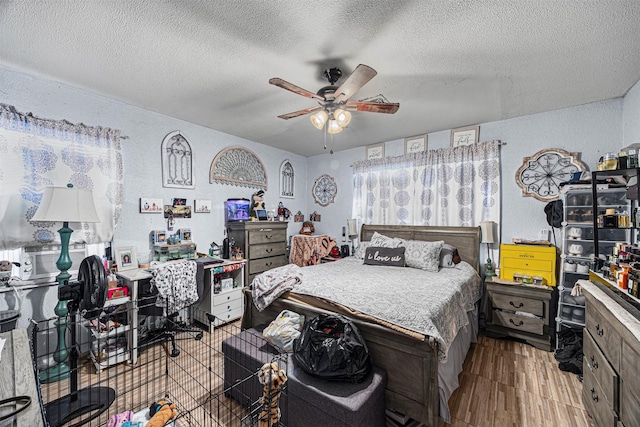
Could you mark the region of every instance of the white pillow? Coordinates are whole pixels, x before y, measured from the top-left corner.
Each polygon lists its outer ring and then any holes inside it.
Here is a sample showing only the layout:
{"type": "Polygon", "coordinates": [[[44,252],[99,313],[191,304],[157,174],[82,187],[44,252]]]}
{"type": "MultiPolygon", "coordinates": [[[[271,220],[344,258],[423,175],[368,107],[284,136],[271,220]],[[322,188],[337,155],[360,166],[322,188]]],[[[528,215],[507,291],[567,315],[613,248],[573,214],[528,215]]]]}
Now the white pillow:
{"type": "Polygon", "coordinates": [[[371,246],[369,241],[363,241],[362,243],[361,241],[355,251],[354,256],[355,257],[359,259],[364,259],[365,253],[367,248],[371,246]]]}
{"type": "Polygon", "coordinates": [[[403,246],[404,240],[398,238],[394,238],[381,234],[375,231],[370,242],[370,246],[376,247],[397,248],[403,246]]]}
{"type": "Polygon", "coordinates": [[[437,272],[440,264],[440,254],[444,241],[439,241],[431,242],[411,240],[407,240],[404,242],[405,250],[405,259],[407,267],[419,268],[424,270],[437,272]]]}

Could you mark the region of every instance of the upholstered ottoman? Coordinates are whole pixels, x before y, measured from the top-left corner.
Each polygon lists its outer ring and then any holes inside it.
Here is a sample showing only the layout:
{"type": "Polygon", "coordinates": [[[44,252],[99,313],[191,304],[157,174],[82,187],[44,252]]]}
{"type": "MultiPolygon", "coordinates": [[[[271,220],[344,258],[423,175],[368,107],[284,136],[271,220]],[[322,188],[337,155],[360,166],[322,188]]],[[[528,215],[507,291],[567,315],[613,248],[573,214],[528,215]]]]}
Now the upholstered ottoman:
{"type": "MultiPolygon", "coordinates": [[[[350,427],[354,426],[381,427],[385,426],[385,403],[384,392],[386,385],[386,372],[374,366],[373,372],[361,383],[333,382],[310,376],[295,366],[293,361],[290,357],[286,363],[288,376],[287,391],[281,399],[282,422],[291,427],[350,427]]],[[[278,354],[277,350],[263,339],[261,332],[251,328],[222,342],[222,349],[224,356],[224,382],[228,395],[246,407],[261,396],[262,388],[254,384],[256,380],[245,380],[254,373],[265,363],[272,361],[278,354]]],[[[285,364],[279,363],[284,368],[285,364]]]]}
{"type": "MultiPolygon", "coordinates": [[[[227,396],[231,397],[248,409],[262,396],[263,388],[255,375],[263,364],[269,362],[275,362],[283,369],[288,370],[285,366],[291,362],[286,354],[282,355],[270,344],[264,339],[261,331],[251,328],[229,338],[222,342],[222,351],[224,355],[224,386],[227,396]],[[284,357],[284,361],[280,359],[284,357]]],[[[284,422],[286,419],[287,397],[285,392],[281,398],[281,407],[284,422]]]]}

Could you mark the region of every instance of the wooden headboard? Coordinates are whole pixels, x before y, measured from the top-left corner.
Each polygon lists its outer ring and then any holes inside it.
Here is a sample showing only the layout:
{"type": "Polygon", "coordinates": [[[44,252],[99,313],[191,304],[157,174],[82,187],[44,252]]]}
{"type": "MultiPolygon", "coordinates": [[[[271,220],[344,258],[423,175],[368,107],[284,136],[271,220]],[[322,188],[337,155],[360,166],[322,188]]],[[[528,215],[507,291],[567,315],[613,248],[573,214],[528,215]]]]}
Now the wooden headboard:
{"type": "Polygon", "coordinates": [[[437,241],[441,240],[457,248],[461,259],[472,265],[479,273],[480,265],[479,257],[480,243],[480,227],[462,227],[428,226],[378,225],[361,225],[360,241],[369,241],[375,231],[386,236],[401,238],[407,240],[437,241]]]}

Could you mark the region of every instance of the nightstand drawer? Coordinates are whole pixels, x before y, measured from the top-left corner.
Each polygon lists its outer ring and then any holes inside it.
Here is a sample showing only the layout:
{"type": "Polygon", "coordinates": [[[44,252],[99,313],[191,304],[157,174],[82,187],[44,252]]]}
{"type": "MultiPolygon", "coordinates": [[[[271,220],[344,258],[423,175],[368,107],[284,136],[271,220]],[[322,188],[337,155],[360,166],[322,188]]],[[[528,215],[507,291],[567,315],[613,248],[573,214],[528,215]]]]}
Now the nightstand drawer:
{"type": "Polygon", "coordinates": [[[228,322],[238,319],[242,316],[243,311],[241,306],[238,307],[231,310],[223,312],[218,315],[215,315],[215,319],[212,325],[215,327],[228,322]]]}
{"type": "Polygon", "coordinates": [[[503,294],[495,292],[490,292],[490,299],[494,308],[506,310],[527,312],[542,317],[544,316],[544,306],[543,301],[512,295],[503,294]]]}
{"type": "Polygon", "coordinates": [[[249,245],[268,243],[275,242],[286,242],[286,229],[275,229],[267,227],[257,230],[252,230],[248,232],[248,241],[249,245]]]}
{"type": "Polygon", "coordinates": [[[518,315],[514,313],[510,313],[498,310],[493,310],[492,323],[498,325],[512,329],[531,333],[539,335],[544,335],[544,320],[540,318],[536,318],[518,315]]]}
{"type": "Polygon", "coordinates": [[[583,334],[583,342],[584,344],[583,351],[585,363],[583,367],[583,371],[589,371],[594,377],[600,386],[604,396],[608,402],[611,409],[617,408],[618,384],[618,376],[606,359],[604,355],[600,350],[588,331],[583,334]]]}
{"type": "Polygon", "coordinates": [[[286,254],[286,245],[281,242],[276,243],[266,244],[253,245],[249,246],[249,252],[248,257],[252,260],[262,258],[269,257],[286,254]]]}
{"type": "Polygon", "coordinates": [[[263,272],[274,268],[286,265],[288,262],[286,255],[279,256],[271,257],[267,258],[255,259],[250,261],[249,272],[250,275],[263,272]]]}

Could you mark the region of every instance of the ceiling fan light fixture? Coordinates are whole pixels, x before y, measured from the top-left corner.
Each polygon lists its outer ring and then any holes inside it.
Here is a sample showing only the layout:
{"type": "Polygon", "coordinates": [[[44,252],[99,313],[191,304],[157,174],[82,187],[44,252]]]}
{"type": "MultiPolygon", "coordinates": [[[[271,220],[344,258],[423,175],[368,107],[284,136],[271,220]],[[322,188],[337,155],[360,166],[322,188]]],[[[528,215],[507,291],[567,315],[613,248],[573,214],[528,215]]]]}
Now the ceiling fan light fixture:
{"type": "Polygon", "coordinates": [[[335,134],[339,133],[343,130],[342,126],[340,126],[336,120],[329,120],[327,128],[327,132],[330,134],[335,134]]]}
{"type": "Polygon", "coordinates": [[[351,113],[348,111],[341,109],[337,109],[334,113],[334,117],[337,122],[342,128],[347,127],[351,120],[351,113]]]}
{"type": "Polygon", "coordinates": [[[309,117],[312,123],[317,129],[322,130],[328,118],[328,114],[323,110],[320,111],[316,113],[309,117]]]}

